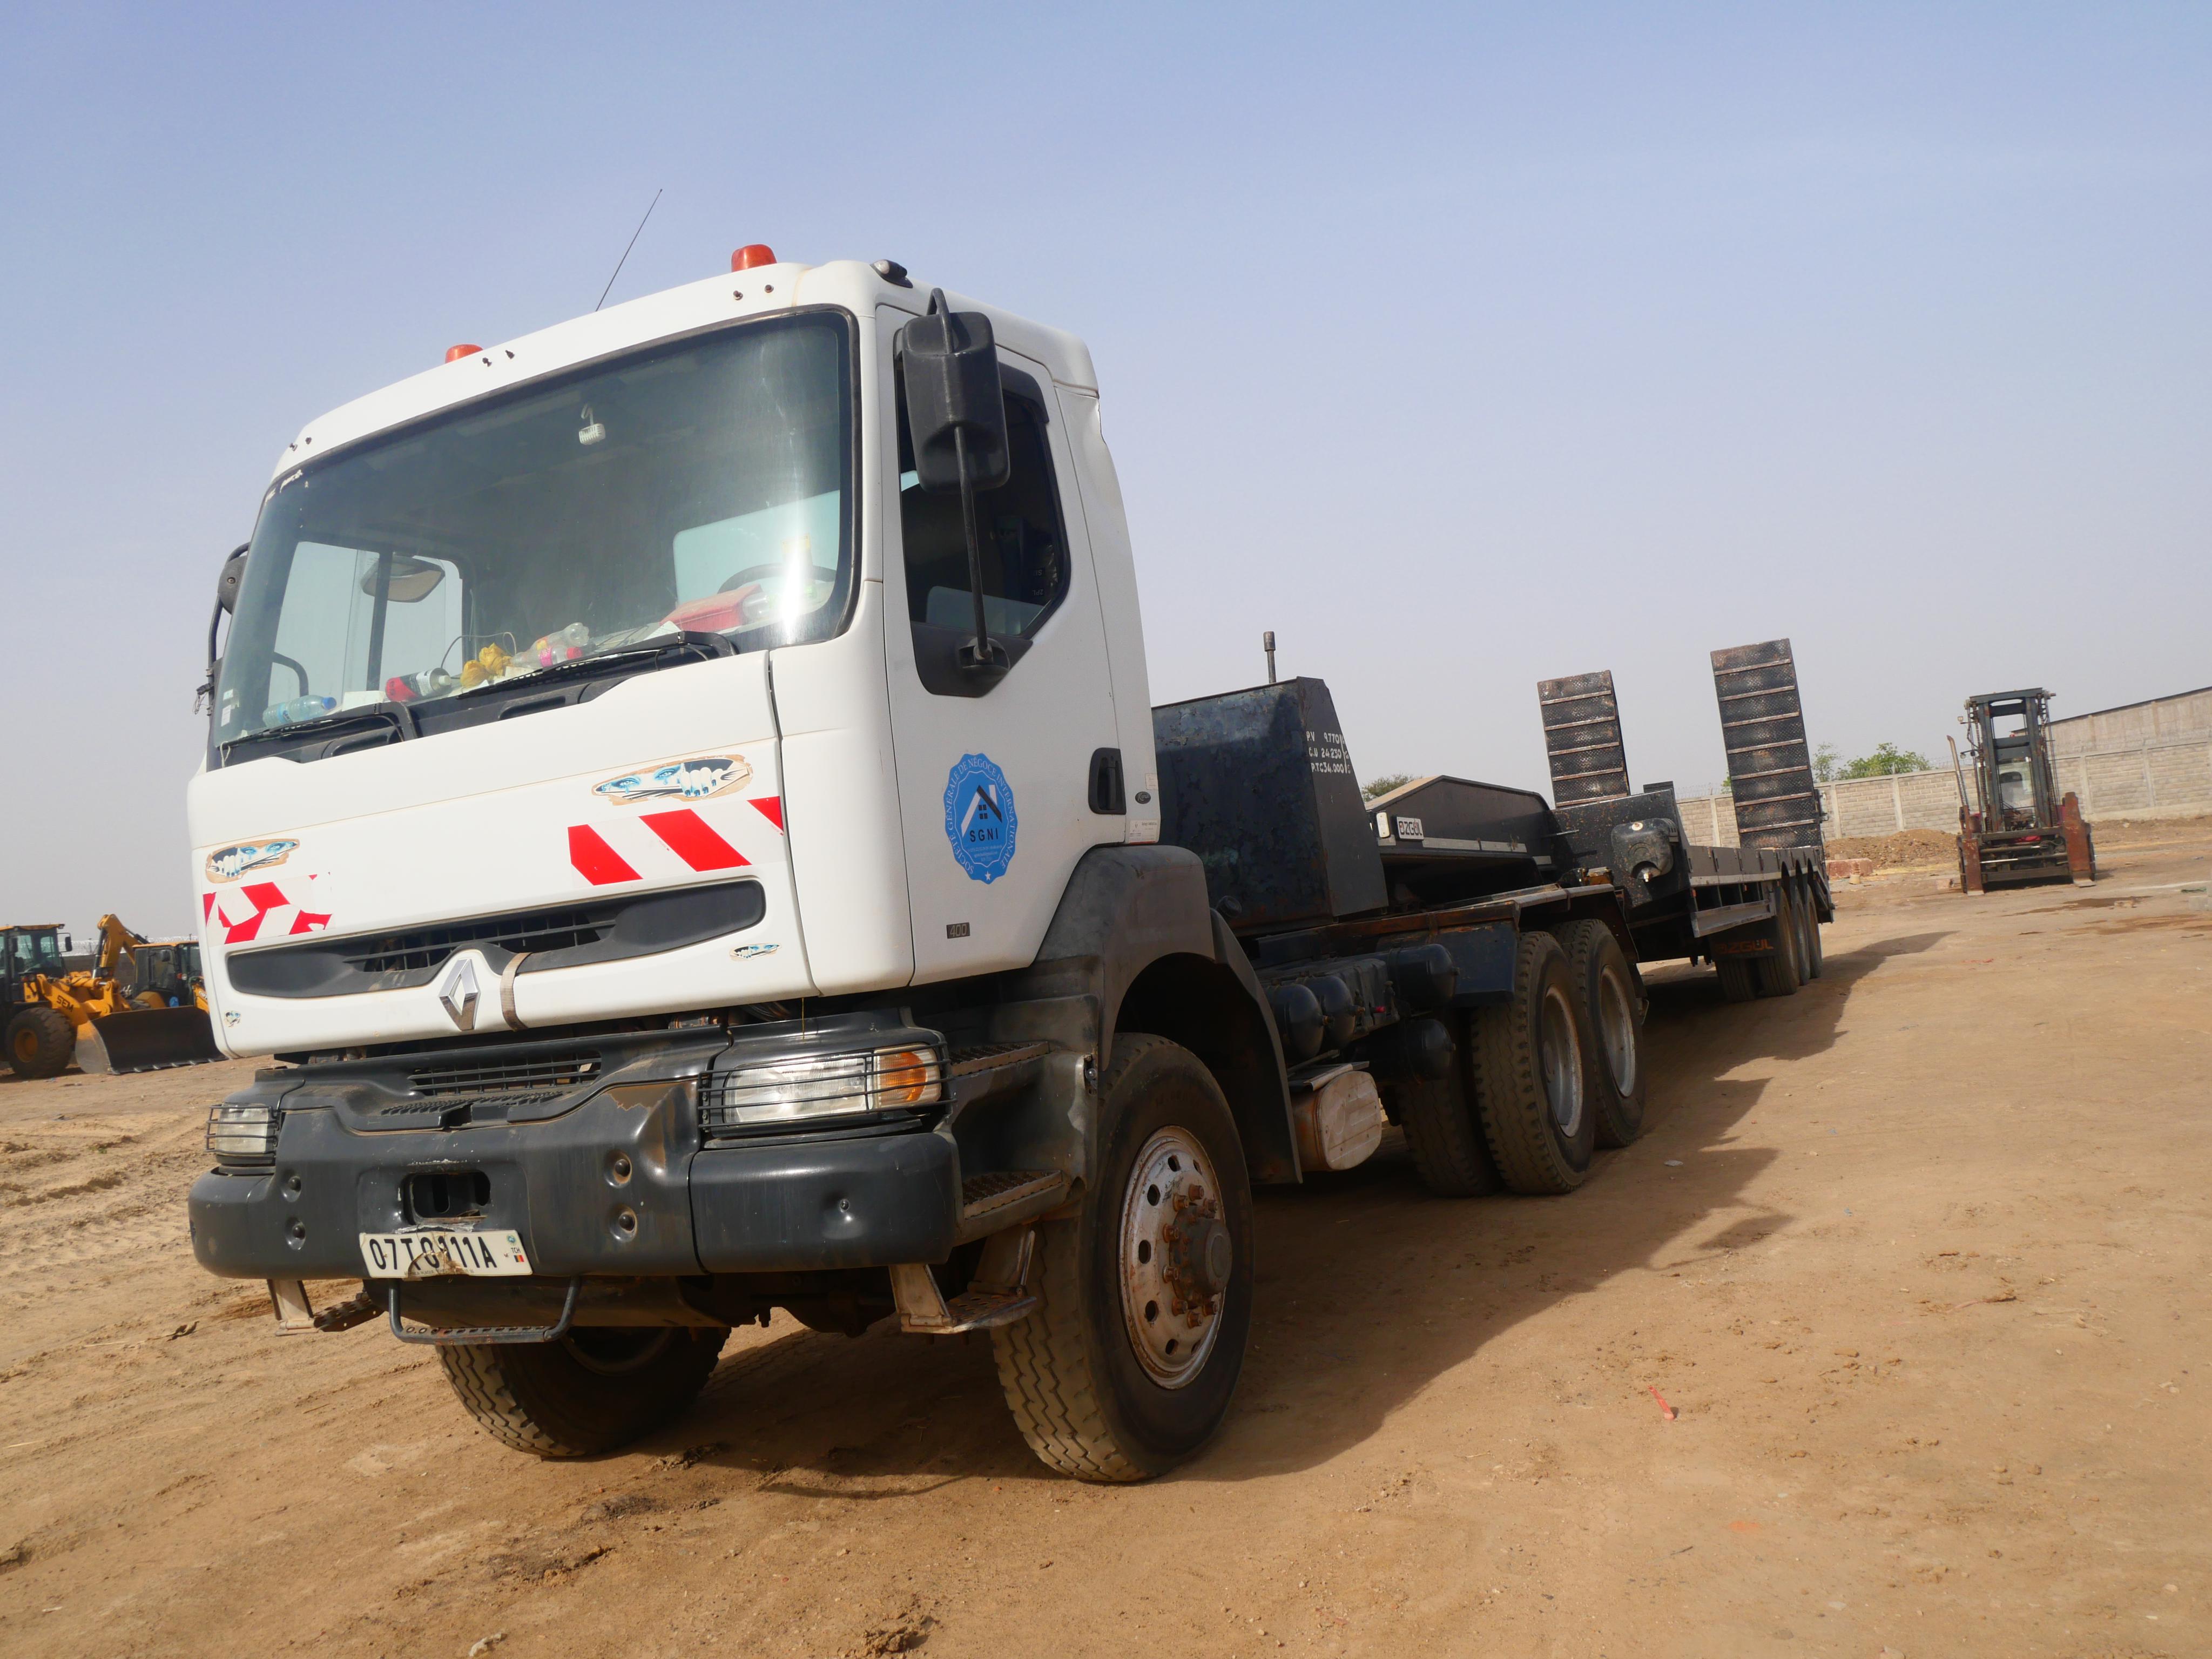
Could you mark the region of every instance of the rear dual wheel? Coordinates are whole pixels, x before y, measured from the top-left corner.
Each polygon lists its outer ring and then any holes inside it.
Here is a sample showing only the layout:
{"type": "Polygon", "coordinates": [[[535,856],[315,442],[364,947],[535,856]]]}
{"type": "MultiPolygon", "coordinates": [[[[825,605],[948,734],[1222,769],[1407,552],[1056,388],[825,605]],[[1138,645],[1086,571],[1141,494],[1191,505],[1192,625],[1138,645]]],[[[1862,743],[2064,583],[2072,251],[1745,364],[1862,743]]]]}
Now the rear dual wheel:
{"type": "Polygon", "coordinates": [[[1751,959],[1751,974],[1757,994],[1764,999],[1794,995],[1802,981],[1800,963],[1804,951],[1800,908],[1794,884],[1785,878],[1779,886],[1776,918],[1779,937],[1774,951],[1751,959]]]}
{"type": "Polygon", "coordinates": [[[1595,1069],[1583,992],[1577,984],[1567,953],[1552,934],[1540,932],[1523,934],[1518,943],[1511,999],[1505,1006],[1482,1009],[1474,1024],[1474,1067],[1478,1109],[1492,1161],[1508,1188],[1520,1194],[1553,1194],[1572,1191],[1586,1179],[1596,1145],[1597,1115],[1591,1101],[1591,1072],[1595,1069]]]}
{"type": "Polygon", "coordinates": [[[1584,1088],[1595,1113],[1597,1146],[1612,1148],[1629,1146],[1641,1134],[1647,1088],[1639,1042],[1645,1003],[1633,970],[1614,933],[1603,921],[1583,918],[1553,930],[1566,955],[1570,978],[1580,996],[1589,1041],[1584,1088]]]}

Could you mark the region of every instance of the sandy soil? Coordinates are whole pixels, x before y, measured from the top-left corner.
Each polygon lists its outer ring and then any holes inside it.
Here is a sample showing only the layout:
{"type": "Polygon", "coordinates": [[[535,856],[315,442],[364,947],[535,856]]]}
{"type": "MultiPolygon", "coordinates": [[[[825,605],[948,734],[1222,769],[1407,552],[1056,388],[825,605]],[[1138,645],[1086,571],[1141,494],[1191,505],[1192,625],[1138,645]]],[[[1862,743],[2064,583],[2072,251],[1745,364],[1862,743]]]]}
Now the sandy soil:
{"type": "Polygon", "coordinates": [[[1090,1488],[1047,1476],[1009,1426],[983,1343],[773,1328],[739,1334],[698,1408],[652,1443],[589,1464],[543,1465],[501,1449],[468,1425],[430,1358],[376,1329],[279,1339],[258,1290],[202,1277],[186,1249],[181,1200],[201,1164],[202,1111],[245,1067],[0,1086],[0,1650],[12,1655],[210,1654],[568,1655],[1121,1654],[1170,1643],[1210,1655],[2191,1655],[2212,1651],[2212,1358],[2204,1349],[2212,1153],[2212,837],[2167,836],[2106,853],[2105,881],[1967,899],[1910,876],[1849,889],[1821,981],[1790,1001],[1728,1007],[1706,974],[1655,975],[1651,1131],[1569,1200],[1443,1202],[1423,1196],[1398,1152],[1323,1187],[1263,1198],[1257,1344],[1234,1417],[1215,1446],[1178,1475],[1141,1488],[1090,1488]]]}

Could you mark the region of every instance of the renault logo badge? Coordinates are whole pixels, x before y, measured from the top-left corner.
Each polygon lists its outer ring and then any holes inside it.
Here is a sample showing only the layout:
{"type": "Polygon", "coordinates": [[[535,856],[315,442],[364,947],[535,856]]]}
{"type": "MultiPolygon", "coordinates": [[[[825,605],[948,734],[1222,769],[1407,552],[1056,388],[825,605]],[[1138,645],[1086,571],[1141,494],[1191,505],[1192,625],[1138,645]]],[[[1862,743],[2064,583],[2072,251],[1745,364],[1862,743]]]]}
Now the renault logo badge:
{"type": "Polygon", "coordinates": [[[479,989],[471,958],[465,957],[459,961],[447,976],[439,992],[439,1001],[457,1028],[465,1031],[472,1029],[479,995],[479,989]]]}

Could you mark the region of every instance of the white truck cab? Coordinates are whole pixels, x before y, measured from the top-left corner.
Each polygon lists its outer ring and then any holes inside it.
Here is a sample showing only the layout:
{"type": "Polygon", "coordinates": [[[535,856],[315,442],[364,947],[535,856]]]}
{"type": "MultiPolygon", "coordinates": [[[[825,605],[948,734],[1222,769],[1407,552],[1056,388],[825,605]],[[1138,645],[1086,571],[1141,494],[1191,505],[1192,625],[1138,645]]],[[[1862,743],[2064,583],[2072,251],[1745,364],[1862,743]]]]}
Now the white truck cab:
{"type": "Polygon", "coordinates": [[[897,336],[928,302],[892,265],[758,264],[489,347],[455,348],[446,362],[311,422],[281,456],[244,560],[205,766],[188,793],[194,869],[217,1038],[234,1054],[308,1052],[722,1005],[778,1003],[982,974],[1031,962],[1077,860],[1091,846],[1155,839],[1158,824],[1141,631],[1127,533],[1088,352],[1073,337],[987,308],[1006,386],[1011,477],[981,498],[988,614],[1015,659],[1003,677],[980,682],[951,665],[969,602],[958,501],[921,490],[902,448],[897,336]]]}

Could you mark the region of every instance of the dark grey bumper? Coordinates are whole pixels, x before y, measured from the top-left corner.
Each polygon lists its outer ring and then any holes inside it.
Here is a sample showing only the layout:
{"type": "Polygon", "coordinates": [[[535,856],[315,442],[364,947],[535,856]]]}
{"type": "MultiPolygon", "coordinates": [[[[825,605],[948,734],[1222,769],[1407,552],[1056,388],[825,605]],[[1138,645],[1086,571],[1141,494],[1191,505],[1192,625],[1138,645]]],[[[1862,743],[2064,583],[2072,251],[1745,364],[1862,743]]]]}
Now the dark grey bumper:
{"type": "Polygon", "coordinates": [[[327,1108],[285,1112],[274,1170],[250,1176],[212,1172],[194,1183],[189,1202],[194,1255],[211,1273],[239,1278],[362,1277],[360,1233],[398,1231],[416,1223],[402,1197],[410,1175],[481,1170],[490,1186],[477,1228],[516,1230],[537,1274],[648,1276],[858,1267],[945,1260],[953,1248],[962,1190],[957,1152],[949,1137],[927,1131],[700,1149],[687,1090],[671,1089],[649,1105],[626,1105],[602,1094],[552,1121],[362,1133],[349,1128],[327,1108]],[[617,1181],[618,1158],[630,1172],[617,1181]]]}

